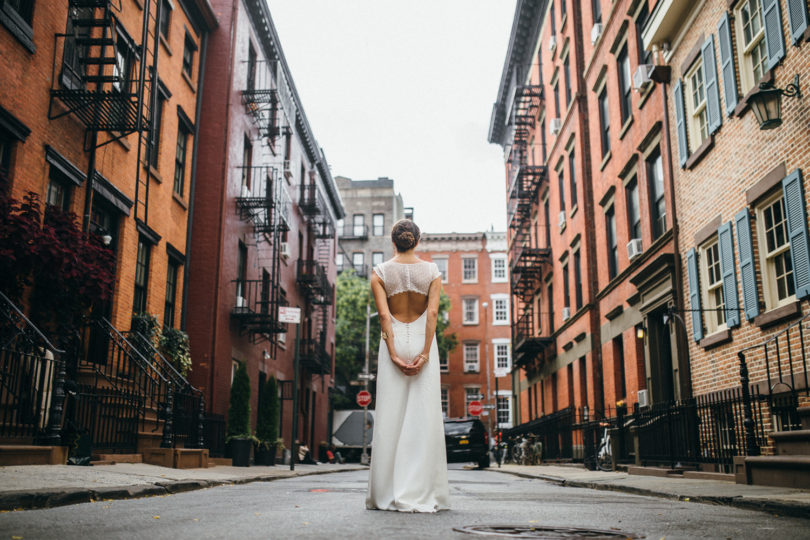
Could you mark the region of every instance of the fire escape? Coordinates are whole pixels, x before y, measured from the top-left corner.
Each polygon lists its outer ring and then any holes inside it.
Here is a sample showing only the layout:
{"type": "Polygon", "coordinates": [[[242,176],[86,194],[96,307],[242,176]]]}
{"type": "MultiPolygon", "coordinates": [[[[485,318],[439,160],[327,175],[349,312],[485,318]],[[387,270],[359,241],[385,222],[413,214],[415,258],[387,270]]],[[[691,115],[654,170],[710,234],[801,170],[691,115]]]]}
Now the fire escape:
{"type": "Polygon", "coordinates": [[[242,92],[242,101],[258,129],[260,138],[267,141],[270,146],[274,145],[276,138],[282,133],[279,124],[279,101],[278,92],[272,82],[275,78],[277,67],[277,61],[273,60],[267,61],[257,61],[251,50],[251,54],[247,62],[247,80],[246,87],[242,92]]]}
{"type": "Polygon", "coordinates": [[[513,142],[508,162],[509,167],[508,219],[511,234],[510,257],[510,283],[511,293],[515,298],[514,305],[517,313],[513,320],[513,351],[515,367],[530,367],[545,358],[537,358],[554,352],[554,341],[548,332],[541,332],[540,311],[535,300],[535,292],[540,286],[543,273],[551,262],[551,251],[549,247],[533,247],[531,228],[532,209],[537,199],[541,185],[549,180],[545,166],[528,164],[530,136],[536,126],[536,119],[542,104],[542,86],[524,85],[515,87],[511,117],[513,142]]]}
{"type": "Polygon", "coordinates": [[[314,170],[310,174],[309,183],[301,183],[299,203],[299,207],[309,225],[314,241],[314,248],[311,256],[299,259],[297,270],[297,282],[313,310],[311,331],[314,335],[306,336],[301,340],[301,364],[312,373],[321,375],[331,373],[331,355],[326,347],[329,316],[329,306],[333,303],[334,287],[329,281],[327,274],[329,263],[333,258],[332,247],[335,237],[335,226],[325,201],[317,187],[314,170]]]}

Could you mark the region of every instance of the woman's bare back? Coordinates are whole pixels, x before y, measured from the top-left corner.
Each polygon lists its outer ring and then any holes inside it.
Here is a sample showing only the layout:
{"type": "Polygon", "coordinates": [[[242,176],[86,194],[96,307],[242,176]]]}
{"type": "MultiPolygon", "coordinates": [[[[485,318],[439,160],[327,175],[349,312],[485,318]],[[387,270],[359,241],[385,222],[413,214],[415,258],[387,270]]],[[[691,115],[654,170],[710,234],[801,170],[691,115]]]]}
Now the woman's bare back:
{"type": "Polygon", "coordinates": [[[398,321],[404,323],[414,322],[425,312],[428,306],[428,296],[416,292],[409,291],[397,294],[388,298],[388,306],[392,317],[398,321]]]}

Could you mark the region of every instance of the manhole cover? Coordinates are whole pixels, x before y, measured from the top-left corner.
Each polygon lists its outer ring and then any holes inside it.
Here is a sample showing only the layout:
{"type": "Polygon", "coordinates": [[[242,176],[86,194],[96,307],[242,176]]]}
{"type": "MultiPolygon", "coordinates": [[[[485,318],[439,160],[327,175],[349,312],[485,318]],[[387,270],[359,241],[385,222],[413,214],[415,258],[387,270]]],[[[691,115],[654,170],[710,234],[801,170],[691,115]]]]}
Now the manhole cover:
{"type": "Polygon", "coordinates": [[[475,535],[552,540],[557,539],[603,539],[607,540],[624,539],[634,539],[639,537],[620,531],[601,530],[569,527],[557,527],[501,525],[475,525],[455,528],[454,531],[475,535]]]}

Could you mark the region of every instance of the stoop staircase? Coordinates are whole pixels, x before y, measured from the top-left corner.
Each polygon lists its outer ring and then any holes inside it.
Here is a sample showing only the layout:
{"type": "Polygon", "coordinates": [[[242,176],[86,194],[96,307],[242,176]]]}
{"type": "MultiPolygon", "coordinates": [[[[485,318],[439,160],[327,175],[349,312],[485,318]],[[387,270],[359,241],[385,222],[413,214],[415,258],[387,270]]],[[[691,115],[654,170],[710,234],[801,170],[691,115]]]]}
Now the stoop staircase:
{"type": "Polygon", "coordinates": [[[746,457],[745,462],[748,484],[810,489],[810,406],[804,406],[797,409],[802,429],[789,431],[777,431],[770,434],[774,447],[774,455],[766,456],[746,457]]]}

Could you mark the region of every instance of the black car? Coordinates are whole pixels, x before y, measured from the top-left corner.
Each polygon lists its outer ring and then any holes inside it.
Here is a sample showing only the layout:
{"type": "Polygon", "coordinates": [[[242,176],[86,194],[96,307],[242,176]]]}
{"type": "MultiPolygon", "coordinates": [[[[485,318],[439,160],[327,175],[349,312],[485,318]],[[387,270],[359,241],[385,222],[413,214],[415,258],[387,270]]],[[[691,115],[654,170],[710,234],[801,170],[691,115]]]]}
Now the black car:
{"type": "Polygon", "coordinates": [[[444,419],[444,424],[447,458],[448,462],[459,462],[472,461],[477,463],[480,468],[490,467],[490,459],[488,450],[489,438],[483,423],[478,418],[465,418],[451,419],[444,419]]]}

